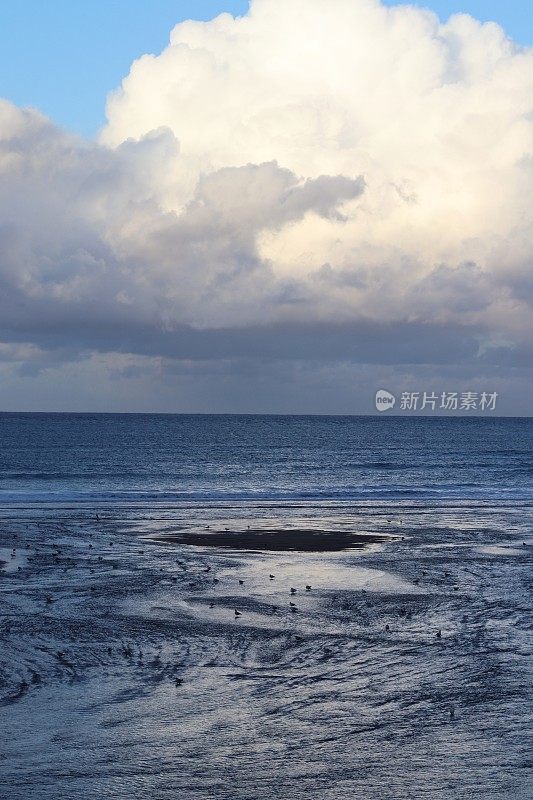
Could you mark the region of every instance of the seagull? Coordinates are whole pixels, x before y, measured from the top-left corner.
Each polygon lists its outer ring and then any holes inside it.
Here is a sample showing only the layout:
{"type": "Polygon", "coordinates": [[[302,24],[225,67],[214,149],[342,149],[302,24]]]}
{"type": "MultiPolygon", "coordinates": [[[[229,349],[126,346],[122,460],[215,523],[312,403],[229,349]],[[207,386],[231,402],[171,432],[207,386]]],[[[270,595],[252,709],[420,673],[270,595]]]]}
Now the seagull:
{"type": "Polygon", "coordinates": [[[436,637],[440,639],[442,636],[442,634],[440,628],[437,632],[436,637]]]}
{"type": "Polygon", "coordinates": [[[236,618],[241,616],[241,612],[240,612],[236,610],[234,612],[236,618]]]}
{"type": "Polygon", "coordinates": [[[239,579],[239,583],[240,585],[244,585],[244,580],[239,579]]]}
{"type": "Polygon", "coordinates": [[[296,588],[291,587],[290,590],[291,595],[294,595],[296,592],[297,591],[296,588]]]}
{"type": "Polygon", "coordinates": [[[295,603],[291,602],[289,604],[290,606],[295,608],[297,607],[295,603]]]}
{"type": "Polygon", "coordinates": [[[271,574],[269,576],[270,580],[273,580],[275,577],[275,575],[271,574]]]}
{"type": "Polygon", "coordinates": [[[312,585],[306,585],[306,591],[310,591],[312,587],[310,586],[312,585]]]}

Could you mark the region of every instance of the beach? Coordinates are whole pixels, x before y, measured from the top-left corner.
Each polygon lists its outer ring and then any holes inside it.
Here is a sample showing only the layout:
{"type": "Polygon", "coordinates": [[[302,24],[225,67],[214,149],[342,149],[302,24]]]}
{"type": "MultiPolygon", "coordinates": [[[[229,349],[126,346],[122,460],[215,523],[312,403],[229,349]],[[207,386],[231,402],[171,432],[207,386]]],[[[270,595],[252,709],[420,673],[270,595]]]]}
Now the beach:
{"type": "Polygon", "coordinates": [[[89,503],[3,505],[0,514],[0,767],[2,800],[61,800],[81,794],[93,798],[275,798],[488,798],[531,798],[532,661],[531,596],[533,505],[528,503],[369,501],[119,503],[96,507],[89,503]]]}
{"type": "Polygon", "coordinates": [[[533,95],[533,3],[425,0],[99,0],[1,2],[0,18],[0,417],[0,800],[533,800],[533,95]]]}

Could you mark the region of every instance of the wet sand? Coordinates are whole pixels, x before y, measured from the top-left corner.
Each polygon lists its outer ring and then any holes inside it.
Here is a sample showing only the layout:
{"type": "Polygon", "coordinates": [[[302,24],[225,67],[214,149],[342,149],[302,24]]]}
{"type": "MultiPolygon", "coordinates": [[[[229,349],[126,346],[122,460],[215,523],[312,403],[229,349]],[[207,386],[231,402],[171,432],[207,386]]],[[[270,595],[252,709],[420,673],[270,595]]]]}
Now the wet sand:
{"type": "Polygon", "coordinates": [[[389,800],[400,798],[531,798],[532,661],[531,588],[533,509],[475,506],[276,506],[257,507],[61,508],[3,509],[0,525],[0,795],[3,800],[67,800],[81,793],[88,798],[195,799],[307,798],[389,800]]]}
{"type": "Polygon", "coordinates": [[[361,549],[375,543],[391,541],[392,537],[373,533],[361,534],[349,531],[295,528],[275,528],[265,529],[249,527],[245,530],[209,530],[209,532],[189,531],[172,532],[152,537],[157,541],[206,547],[228,548],[233,550],[315,552],[327,552],[354,549],[361,549]]]}

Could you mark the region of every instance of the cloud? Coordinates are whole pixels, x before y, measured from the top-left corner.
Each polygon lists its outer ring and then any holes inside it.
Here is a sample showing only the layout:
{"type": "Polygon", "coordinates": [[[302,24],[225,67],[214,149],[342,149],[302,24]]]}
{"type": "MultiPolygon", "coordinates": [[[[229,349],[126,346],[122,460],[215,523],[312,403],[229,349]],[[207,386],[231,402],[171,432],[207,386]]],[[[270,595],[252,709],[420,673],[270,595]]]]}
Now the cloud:
{"type": "MultiPolygon", "coordinates": [[[[273,160],[301,176],[315,178],[324,173],[354,178],[363,174],[367,188],[363,200],[346,211],[347,223],[341,231],[334,220],[317,222],[307,216],[281,230],[265,232],[259,239],[259,253],[272,263],[275,276],[304,279],[327,262],[334,271],[373,270],[398,290],[443,264],[453,270],[468,262],[503,276],[530,261],[532,234],[528,207],[532,184],[532,52],[515,46],[495,23],[481,24],[466,15],[456,15],[444,26],[433,13],[410,6],[385,7],[375,0],[290,0],[254,0],[247,15],[237,19],[225,14],[210,22],[186,22],[174,27],[169,46],[158,56],[144,56],[134,63],[121,88],[108,99],[108,122],[101,139],[112,147],[164,124],[179,139],[182,157],[198,172],[273,160]]],[[[354,315],[367,303],[352,291],[349,302],[354,315]]]]}
{"type": "Polygon", "coordinates": [[[159,55],[139,58],[108,103],[108,122],[98,142],[84,141],[60,129],[37,112],[0,101],[0,343],[0,361],[15,363],[12,347],[24,348],[31,373],[77,357],[84,363],[96,353],[108,353],[114,375],[146,375],[146,364],[112,365],[120,353],[140,358],[206,362],[246,359],[373,364],[468,364],[481,371],[496,353],[514,353],[524,369],[532,333],[533,234],[529,202],[533,192],[533,52],[514,45],[499,27],[458,14],[442,25],[433,13],[410,6],[385,7],[375,0],[255,0],[241,19],[225,14],[209,22],[184,22],[173,29],[168,47],[159,55]]]}

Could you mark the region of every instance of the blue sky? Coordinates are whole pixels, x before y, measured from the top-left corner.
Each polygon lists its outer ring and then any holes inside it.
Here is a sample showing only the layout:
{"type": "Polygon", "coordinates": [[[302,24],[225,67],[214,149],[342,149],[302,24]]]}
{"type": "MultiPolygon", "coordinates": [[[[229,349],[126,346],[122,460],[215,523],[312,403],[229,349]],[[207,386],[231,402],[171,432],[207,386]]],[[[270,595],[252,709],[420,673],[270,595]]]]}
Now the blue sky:
{"type": "MultiPolygon", "coordinates": [[[[40,109],[58,123],[85,135],[93,135],[103,122],[106,93],[120,83],[134,58],[146,52],[159,52],[166,44],[170,30],[175,23],[185,18],[208,19],[224,11],[242,15],[247,9],[248,0],[80,0],[21,0],[17,3],[5,0],[0,5],[0,95],[20,105],[32,105],[40,109]]],[[[516,41],[528,45],[533,43],[533,7],[529,0],[431,0],[423,4],[436,11],[443,19],[458,11],[465,11],[480,19],[498,21],[516,41]]]]}

